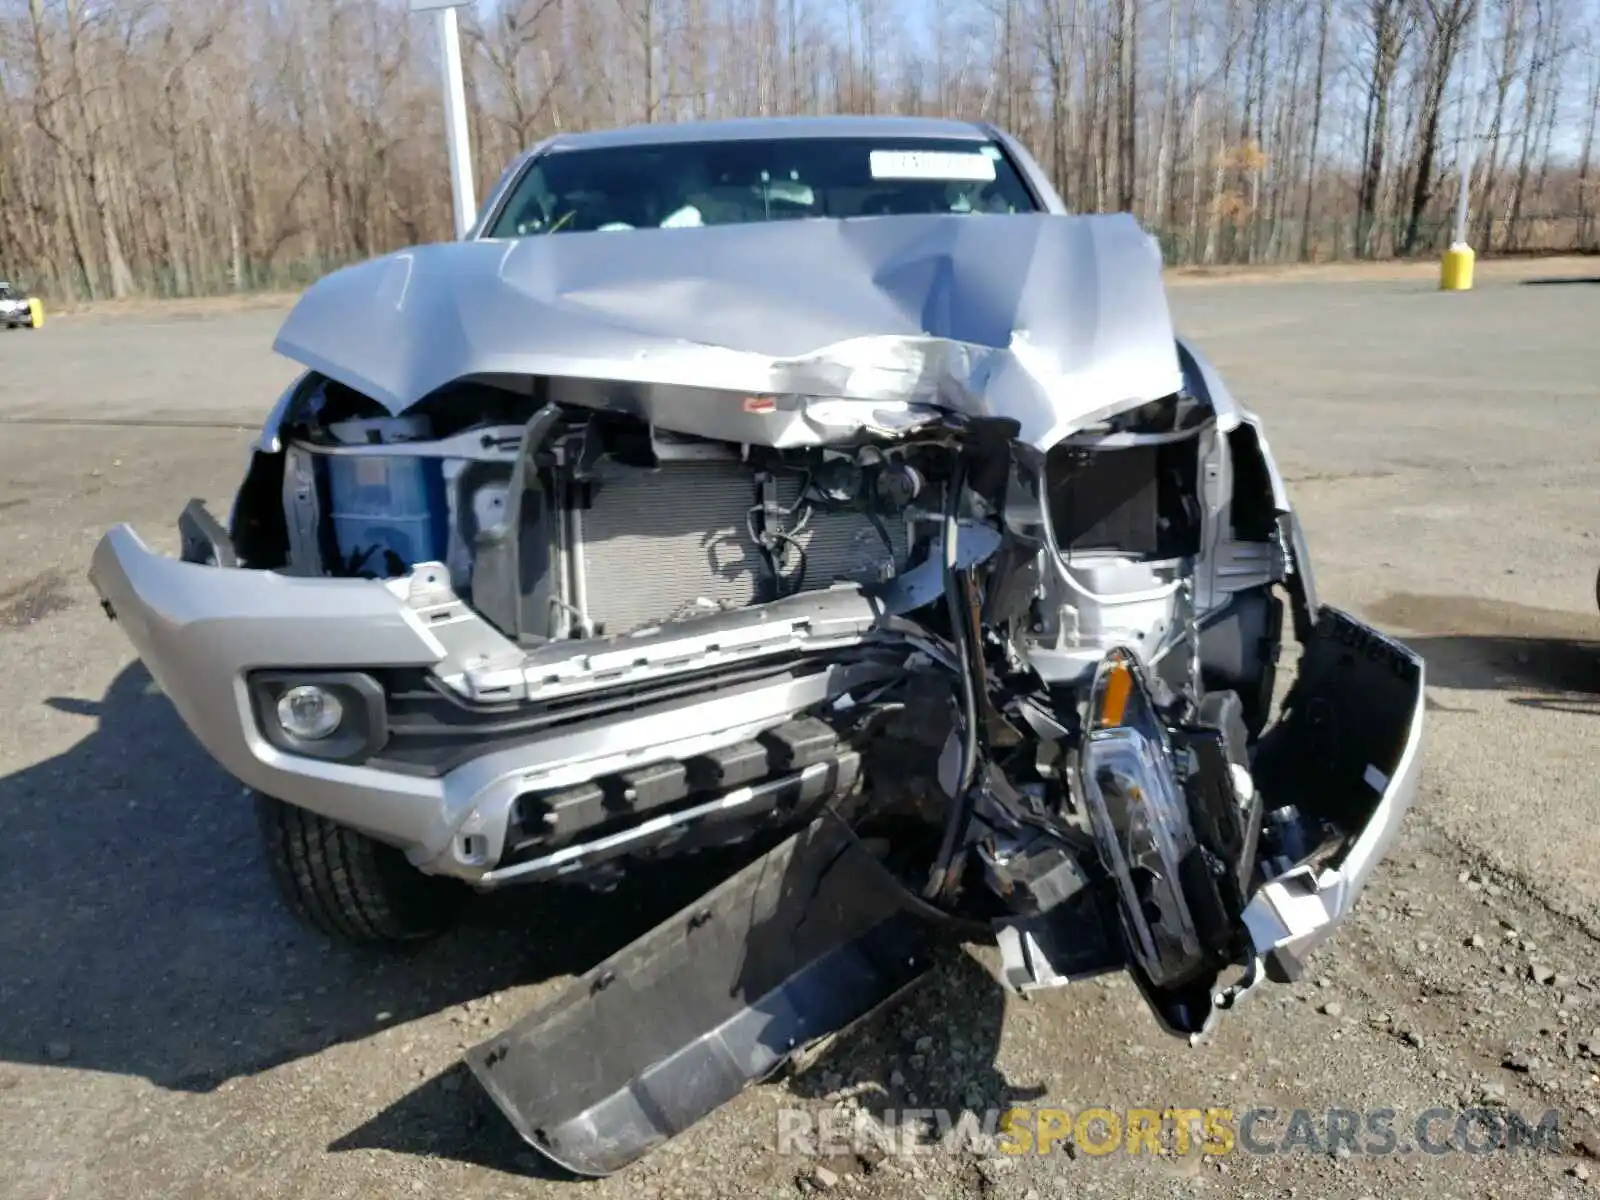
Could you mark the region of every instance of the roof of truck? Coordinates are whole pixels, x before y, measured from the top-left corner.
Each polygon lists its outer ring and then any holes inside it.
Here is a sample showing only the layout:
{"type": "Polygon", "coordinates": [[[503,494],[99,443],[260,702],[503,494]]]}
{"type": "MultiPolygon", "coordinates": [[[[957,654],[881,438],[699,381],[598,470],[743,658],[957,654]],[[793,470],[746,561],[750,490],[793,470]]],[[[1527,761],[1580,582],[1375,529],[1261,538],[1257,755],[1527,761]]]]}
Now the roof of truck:
{"type": "Polygon", "coordinates": [[[611,129],[555,135],[543,144],[548,149],[568,149],[670,144],[690,142],[832,137],[903,138],[990,140],[995,136],[993,129],[980,123],[943,118],[886,116],[829,115],[817,116],[718,119],[701,121],[635,125],[611,129]]]}

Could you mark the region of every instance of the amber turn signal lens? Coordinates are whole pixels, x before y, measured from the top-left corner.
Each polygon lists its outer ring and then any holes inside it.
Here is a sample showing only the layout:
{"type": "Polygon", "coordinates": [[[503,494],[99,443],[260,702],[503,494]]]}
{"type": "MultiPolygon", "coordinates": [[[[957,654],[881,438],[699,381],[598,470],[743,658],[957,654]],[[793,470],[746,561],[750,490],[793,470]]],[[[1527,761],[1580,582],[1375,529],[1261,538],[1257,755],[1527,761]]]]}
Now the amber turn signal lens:
{"type": "Polygon", "coordinates": [[[1117,662],[1109,667],[1104,678],[1104,686],[1100,696],[1099,708],[1095,723],[1097,728],[1110,728],[1119,726],[1123,723],[1132,689],[1132,674],[1125,663],[1117,662]]]}

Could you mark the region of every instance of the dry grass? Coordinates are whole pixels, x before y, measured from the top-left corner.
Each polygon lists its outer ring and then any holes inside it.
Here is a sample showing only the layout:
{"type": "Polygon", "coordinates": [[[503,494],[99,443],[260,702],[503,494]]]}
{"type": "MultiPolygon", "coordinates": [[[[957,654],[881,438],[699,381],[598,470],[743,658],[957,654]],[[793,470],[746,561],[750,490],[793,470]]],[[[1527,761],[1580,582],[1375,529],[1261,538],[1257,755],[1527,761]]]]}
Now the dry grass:
{"type": "MultiPolygon", "coordinates": [[[[1432,259],[1359,263],[1296,264],[1260,266],[1185,267],[1168,269],[1168,285],[1179,286],[1216,283],[1356,282],[1371,281],[1438,281],[1441,263],[1432,259]]],[[[1534,255],[1479,260],[1474,271],[1477,280],[1487,282],[1511,281],[1547,277],[1600,277],[1600,256],[1564,255],[1560,256],[1534,255]]]]}
{"type": "MultiPolygon", "coordinates": [[[[1178,267],[1167,270],[1168,285],[1181,287],[1211,284],[1261,284],[1306,282],[1437,281],[1440,265],[1434,260],[1357,263],[1297,264],[1254,266],[1178,267]]],[[[50,319],[88,315],[96,317],[196,317],[250,310],[287,310],[298,298],[298,293],[261,293],[180,299],[132,299],[121,301],[75,302],[46,309],[50,319]]],[[[1483,259],[1476,265],[1476,278],[1482,282],[1515,281],[1531,278],[1600,278],[1600,256],[1534,256],[1483,259]]]]}
{"type": "Polygon", "coordinates": [[[47,319],[86,316],[102,317],[197,316],[255,310],[288,309],[298,298],[298,293],[261,292],[220,296],[174,299],[134,298],[125,300],[77,301],[47,306],[47,319]]]}

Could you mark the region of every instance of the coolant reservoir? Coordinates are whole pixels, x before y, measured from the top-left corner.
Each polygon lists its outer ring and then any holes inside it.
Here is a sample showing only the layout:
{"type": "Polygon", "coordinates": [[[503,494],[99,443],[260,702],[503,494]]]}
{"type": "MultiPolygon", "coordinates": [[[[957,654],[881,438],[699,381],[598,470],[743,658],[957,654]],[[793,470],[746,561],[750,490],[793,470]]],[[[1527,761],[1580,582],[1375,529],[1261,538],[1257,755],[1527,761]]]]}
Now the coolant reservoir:
{"type": "MultiPolygon", "coordinates": [[[[331,521],[344,573],[384,577],[401,574],[417,562],[442,561],[447,520],[441,465],[437,458],[392,453],[382,454],[331,454],[327,459],[331,521]]],[[[425,416],[342,421],[329,426],[329,431],[342,445],[391,444],[428,440],[432,429],[425,416]]]]}

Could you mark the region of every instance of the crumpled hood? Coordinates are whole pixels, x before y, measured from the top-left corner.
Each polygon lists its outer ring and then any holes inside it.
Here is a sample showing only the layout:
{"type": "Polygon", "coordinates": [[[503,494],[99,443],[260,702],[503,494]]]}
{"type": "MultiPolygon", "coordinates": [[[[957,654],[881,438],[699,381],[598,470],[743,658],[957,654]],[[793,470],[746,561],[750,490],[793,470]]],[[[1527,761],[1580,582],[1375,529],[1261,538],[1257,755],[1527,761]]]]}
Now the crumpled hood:
{"type": "Polygon", "coordinates": [[[589,233],[423,245],[335,272],[311,287],[287,318],[273,347],[281,354],[364,393],[397,415],[445,384],[476,375],[611,381],[616,387],[579,389],[580,402],[619,405],[670,430],[775,445],[815,444],[866,428],[905,427],[931,408],[1018,420],[1023,440],[1044,448],[1080,426],[1179,390],[1181,371],[1156,246],[1129,215],[929,215],[589,233]],[[729,405],[728,392],[776,398],[776,404],[729,405]]]}

